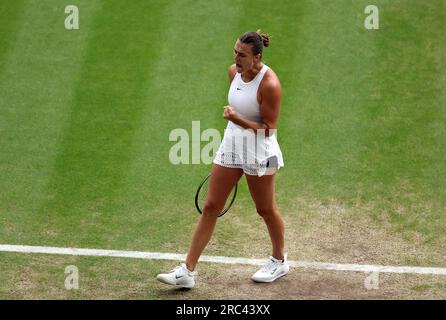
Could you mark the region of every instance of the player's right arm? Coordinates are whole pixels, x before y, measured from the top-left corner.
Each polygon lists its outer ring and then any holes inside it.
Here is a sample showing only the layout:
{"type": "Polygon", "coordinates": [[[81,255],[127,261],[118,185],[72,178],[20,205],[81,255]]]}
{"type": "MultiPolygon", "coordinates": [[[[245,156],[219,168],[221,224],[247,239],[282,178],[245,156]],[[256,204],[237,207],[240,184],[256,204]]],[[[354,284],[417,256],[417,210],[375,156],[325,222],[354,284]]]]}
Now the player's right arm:
{"type": "Polygon", "coordinates": [[[232,64],[229,68],[229,76],[230,84],[235,76],[236,72],[236,64],[232,64]]]}

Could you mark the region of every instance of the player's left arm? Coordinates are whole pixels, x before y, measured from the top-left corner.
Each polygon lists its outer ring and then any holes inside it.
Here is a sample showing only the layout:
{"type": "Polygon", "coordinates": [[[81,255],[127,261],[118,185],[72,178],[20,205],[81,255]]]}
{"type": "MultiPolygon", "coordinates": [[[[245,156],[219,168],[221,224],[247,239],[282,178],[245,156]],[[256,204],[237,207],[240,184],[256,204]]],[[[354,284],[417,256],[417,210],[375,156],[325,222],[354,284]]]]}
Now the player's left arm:
{"type": "Polygon", "coordinates": [[[279,117],[281,104],[281,98],[282,92],[280,83],[277,79],[269,79],[264,83],[262,85],[260,93],[261,94],[260,113],[262,120],[264,128],[266,131],[266,135],[270,137],[269,129],[276,129],[279,117]]]}

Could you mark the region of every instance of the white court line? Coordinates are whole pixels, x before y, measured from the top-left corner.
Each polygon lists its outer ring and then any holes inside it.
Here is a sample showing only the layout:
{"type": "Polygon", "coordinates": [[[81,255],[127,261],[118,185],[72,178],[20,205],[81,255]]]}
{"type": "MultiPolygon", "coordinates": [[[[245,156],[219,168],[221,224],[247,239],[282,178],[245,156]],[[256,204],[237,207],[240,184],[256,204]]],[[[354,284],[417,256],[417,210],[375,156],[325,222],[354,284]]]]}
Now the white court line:
{"type": "MultiPolygon", "coordinates": [[[[129,258],[185,261],[186,256],[184,254],[132,251],[109,250],[74,248],[49,247],[14,245],[0,245],[0,252],[33,253],[84,256],[118,257],[129,258]]],[[[294,261],[289,261],[290,266],[294,267],[321,270],[349,271],[362,272],[399,273],[421,274],[442,275],[446,275],[446,268],[415,267],[405,266],[393,266],[371,265],[324,263],[320,262],[294,261]]],[[[228,264],[263,265],[266,259],[253,259],[237,257],[211,256],[200,256],[200,262],[208,262],[228,264]]]]}

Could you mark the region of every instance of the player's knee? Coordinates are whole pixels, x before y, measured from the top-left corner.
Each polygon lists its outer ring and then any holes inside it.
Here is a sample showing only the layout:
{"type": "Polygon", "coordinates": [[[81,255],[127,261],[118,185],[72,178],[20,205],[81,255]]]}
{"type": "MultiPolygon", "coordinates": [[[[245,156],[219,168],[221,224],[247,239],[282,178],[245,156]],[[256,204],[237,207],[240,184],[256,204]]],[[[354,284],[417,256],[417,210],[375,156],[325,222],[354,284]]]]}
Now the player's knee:
{"type": "Polygon", "coordinates": [[[264,219],[266,220],[273,216],[277,214],[277,209],[274,207],[258,207],[257,209],[257,213],[264,219]]]}
{"type": "Polygon", "coordinates": [[[218,216],[222,210],[223,208],[223,206],[219,204],[215,201],[211,200],[206,200],[203,210],[203,214],[209,216],[218,216]]]}

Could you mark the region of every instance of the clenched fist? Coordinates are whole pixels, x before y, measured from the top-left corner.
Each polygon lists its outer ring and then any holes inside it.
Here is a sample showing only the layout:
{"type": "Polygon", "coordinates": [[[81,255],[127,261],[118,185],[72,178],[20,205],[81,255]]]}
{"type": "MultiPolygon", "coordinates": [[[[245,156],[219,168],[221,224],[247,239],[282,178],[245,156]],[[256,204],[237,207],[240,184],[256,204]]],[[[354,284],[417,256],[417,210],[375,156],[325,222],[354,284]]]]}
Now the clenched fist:
{"type": "Polygon", "coordinates": [[[234,108],[228,105],[226,106],[224,106],[224,108],[223,117],[228,120],[233,120],[237,115],[237,113],[234,108]]]}

